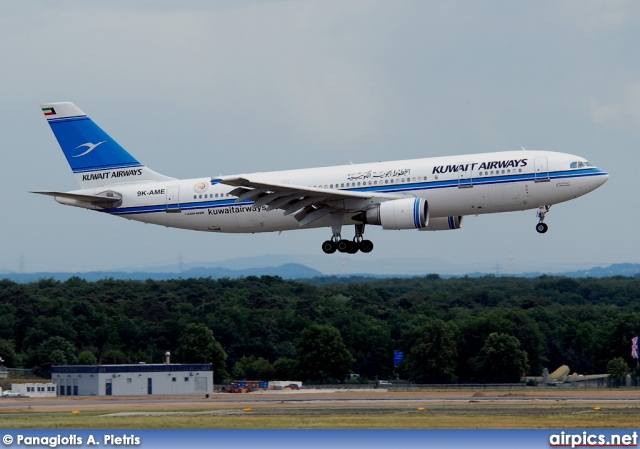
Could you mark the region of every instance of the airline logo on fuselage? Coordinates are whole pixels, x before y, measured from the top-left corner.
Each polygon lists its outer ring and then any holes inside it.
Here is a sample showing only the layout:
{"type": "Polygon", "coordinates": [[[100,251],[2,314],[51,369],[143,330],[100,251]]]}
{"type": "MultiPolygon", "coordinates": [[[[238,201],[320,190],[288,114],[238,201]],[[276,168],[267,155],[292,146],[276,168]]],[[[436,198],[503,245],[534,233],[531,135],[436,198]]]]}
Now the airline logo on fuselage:
{"type": "Polygon", "coordinates": [[[82,181],[86,181],[101,180],[118,178],[132,176],[138,176],[142,175],[142,168],[137,168],[139,169],[122,170],[107,172],[95,173],[87,174],[83,174],[82,181]]]}
{"type": "Polygon", "coordinates": [[[474,163],[451,165],[445,165],[437,166],[433,168],[432,174],[439,174],[459,172],[465,172],[471,170],[490,170],[508,168],[526,167],[528,159],[524,159],[514,160],[493,161],[478,163],[474,163]]]}

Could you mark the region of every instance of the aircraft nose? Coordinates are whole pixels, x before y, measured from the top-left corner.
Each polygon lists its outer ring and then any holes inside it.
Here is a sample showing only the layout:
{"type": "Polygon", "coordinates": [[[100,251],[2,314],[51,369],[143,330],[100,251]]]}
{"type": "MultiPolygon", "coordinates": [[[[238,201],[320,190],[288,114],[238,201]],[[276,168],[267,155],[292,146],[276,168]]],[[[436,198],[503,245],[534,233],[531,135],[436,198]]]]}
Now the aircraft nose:
{"type": "Polygon", "coordinates": [[[594,178],[594,189],[598,188],[604,184],[605,183],[606,183],[609,178],[609,175],[605,170],[599,169],[599,173],[594,178]]]}
{"type": "Polygon", "coordinates": [[[603,185],[609,178],[609,174],[605,171],[603,169],[602,174],[602,175],[598,177],[599,181],[599,186],[603,185]]]}

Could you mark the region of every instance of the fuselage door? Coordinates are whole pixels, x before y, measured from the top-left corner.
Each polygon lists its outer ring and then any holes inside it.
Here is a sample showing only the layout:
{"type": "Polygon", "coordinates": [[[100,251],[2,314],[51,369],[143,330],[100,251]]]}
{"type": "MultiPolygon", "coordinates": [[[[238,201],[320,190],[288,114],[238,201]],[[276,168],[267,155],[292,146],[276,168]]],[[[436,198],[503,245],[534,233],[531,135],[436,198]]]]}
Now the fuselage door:
{"type": "Polygon", "coordinates": [[[463,163],[458,166],[458,188],[469,188],[473,187],[472,172],[473,163],[463,163]]]}
{"type": "Polygon", "coordinates": [[[167,188],[166,193],[166,213],[176,213],[181,211],[180,207],[179,196],[180,186],[172,186],[167,188]]]}
{"type": "Polygon", "coordinates": [[[535,182],[546,182],[550,181],[549,175],[547,157],[539,158],[534,159],[534,167],[535,173],[534,172],[535,182]]]}

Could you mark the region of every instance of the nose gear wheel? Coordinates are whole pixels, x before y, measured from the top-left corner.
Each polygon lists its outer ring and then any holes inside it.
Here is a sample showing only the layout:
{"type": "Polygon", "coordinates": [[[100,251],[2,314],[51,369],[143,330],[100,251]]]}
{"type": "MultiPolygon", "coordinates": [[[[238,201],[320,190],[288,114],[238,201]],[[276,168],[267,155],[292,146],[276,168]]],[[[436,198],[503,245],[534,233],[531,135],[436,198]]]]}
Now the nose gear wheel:
{"type": "Polygon", "coordinates": [[[539,218],[539,222],[536,226],[536,231],[539,233],[543,234],[547,232],[548,230],[548,226],[544,221],[546,214],[549,212],[551,205],[546,205],[540,207],[537,213],[537,217],[539,218]]]}

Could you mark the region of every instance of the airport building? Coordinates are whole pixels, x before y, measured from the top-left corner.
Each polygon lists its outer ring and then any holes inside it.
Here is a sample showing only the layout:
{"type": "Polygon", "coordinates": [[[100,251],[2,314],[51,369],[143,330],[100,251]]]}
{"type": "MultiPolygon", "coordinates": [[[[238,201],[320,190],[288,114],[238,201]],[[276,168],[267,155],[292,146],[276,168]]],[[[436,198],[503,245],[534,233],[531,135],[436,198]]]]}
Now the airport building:
{"type": "Polygon", "coordinates": [[[52,366],[51,371],[52,381],[56,386],[58,396],[131,396],[154,395],[186,395],[205,394],[213,392],[213,364],[136,364],[134,365],[89,365],[67,366],[52,366]]]}
{"type": "Polygon", "coordinates": [[[11,391],[18,394],[22,397],[42,398],[45,397],[56,397],[56,386],[52,383],[22,383],[20,384],[11,384],[11,391]]]}

